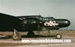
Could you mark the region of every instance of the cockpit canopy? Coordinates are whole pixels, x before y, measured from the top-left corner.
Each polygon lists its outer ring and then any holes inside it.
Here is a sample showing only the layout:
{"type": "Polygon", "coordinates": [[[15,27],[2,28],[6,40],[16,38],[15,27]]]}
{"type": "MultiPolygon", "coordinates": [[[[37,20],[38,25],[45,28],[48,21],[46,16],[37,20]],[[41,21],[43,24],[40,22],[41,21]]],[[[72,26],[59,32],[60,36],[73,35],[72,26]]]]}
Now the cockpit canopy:
{"type": "Polygon", "coordinates": [[[22,20],[26,19],[27,18],[31,18],[35,19],[35,18],[39,20],[42,20],[44,18],[40,15],[29,15],[27,16],[20,16],[19,19],[22,20]]]}
{"type": "Polygon", "coordinates": [[[51,20],[55,20],[55,18],[53,17],[43,17],[43,20],[46,21],[51,20]]]}

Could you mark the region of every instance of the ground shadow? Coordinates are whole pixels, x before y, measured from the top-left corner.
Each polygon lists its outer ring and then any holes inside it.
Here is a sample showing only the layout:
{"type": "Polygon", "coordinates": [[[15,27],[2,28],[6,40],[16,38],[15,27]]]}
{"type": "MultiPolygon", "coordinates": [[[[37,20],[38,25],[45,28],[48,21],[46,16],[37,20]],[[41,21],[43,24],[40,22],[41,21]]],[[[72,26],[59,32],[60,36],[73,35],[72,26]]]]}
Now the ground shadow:
{"type": "Polygon", "coordinates": [[[9,39],[13,37],[10,35],[4,37],[0,37],[0,39],[9,39]]]}
{"type": "MultiPolygon", "coordinates": [[[[56,37],[54,36],[49,36],[37,35],[32,36],[22,35],[21,38],[34,38],[45,37],[43,38],[50,37],[51,38],[52,37],[56,37]]],[[[0,37],[0,39],[11,39],[12,37],[13,36],[9,35],[5,37],[0,37]]]]}

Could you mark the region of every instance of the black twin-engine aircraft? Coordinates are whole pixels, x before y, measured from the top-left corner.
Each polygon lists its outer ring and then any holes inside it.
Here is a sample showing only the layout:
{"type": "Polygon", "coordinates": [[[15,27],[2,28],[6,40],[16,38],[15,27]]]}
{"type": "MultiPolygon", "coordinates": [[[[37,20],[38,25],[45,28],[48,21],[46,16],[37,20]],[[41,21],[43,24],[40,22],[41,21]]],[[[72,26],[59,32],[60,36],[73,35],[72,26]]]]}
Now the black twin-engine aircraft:
{"type": "MultiPolygon", "coordinates": [[[[66,19],[56,19],[52,17],[43,17],[40,15],[33,15],[23,16],[19,16],[17,17],[6,14],[2,13],[0,13],[0,31],[13,31],[15,29],[18,31],[28,31],[27,35],[30,36],[34,36],[34,32],[32,31],[39,31],[43,29],[41,28],[46,28],[50,30],[55,30],[60,28],[67,27],[70,25],[70,21],[66,19]]],[[[13,37],[13,39],[17,39],[17,37],[13,37]]]]}

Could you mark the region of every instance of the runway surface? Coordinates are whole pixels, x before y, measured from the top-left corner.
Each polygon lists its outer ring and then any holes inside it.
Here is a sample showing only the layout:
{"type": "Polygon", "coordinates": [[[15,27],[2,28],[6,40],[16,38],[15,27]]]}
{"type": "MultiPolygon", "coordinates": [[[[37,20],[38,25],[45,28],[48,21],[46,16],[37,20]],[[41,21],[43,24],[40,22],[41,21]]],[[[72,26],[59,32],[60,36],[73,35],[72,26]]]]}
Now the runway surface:
{"type": "Polygon", "coordinates": [[[17,40],[17,41],[15,41],[12,39],[12,34],[13,34],[13,32],[9,32],[8,30],[7,32],[0,32],[1,35],[3,35],[3,37],[0,38],[0,47],[74,47],[75,46],[75,31],[72,31],[72,30],[51,30],[49,34],[47,31],[41,31],[39,34],[37,32],[34,32],[35,33],[35,36],[34,37],[28,37],[26,36],[27,32],[20,32],[20,34],[22,35],[22,40],[17,40]],[[49,40],[70,40],[70,42],[51,42],[52,41],[48,42],[49,40]],[[57,33],[60,33],[62,35],[62,38],[60,39],[56,39],[55,36],[52,35],[56,35],[57,33]],[[38,42],[37,43],[33,41],[32,42],[28,42],[32,40],[37,40],[38,42]],[[43,40],[47,42],[42,43],[42,42],[39,41],[38,40],[43,40]],[[26,42],[22,42],[26,40],[29,40],[27,43],[26,42]],[[5,35],[6,37],[4,37],[5,35]],[[4,35],[3,34],[4,34],[4,35]],[[6,35],[7,35],[7,36],[6,35]]]}

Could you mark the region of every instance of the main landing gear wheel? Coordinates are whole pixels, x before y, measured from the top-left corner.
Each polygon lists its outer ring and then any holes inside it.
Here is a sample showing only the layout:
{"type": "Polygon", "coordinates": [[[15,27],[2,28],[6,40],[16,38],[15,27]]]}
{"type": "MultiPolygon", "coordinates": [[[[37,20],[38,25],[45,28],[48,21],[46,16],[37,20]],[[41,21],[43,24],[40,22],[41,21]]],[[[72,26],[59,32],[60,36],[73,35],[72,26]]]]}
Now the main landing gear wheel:
{"type": "Polygon", "coordinates": [[[61,34],[57,34],[56,37],[56,39],[61,39],[62,37],[62,35],[61,34]]]}
{"type": "Polygon", "coordinates": [[[21,40],[21,34],[14,29],[13,38],[13,40],[21,40]]]}
{"type": "Polygon", "coordinates": [[[33,31],[29,31],[27,34],[27,36],[32,37],[35,35],[33,31]]]}

